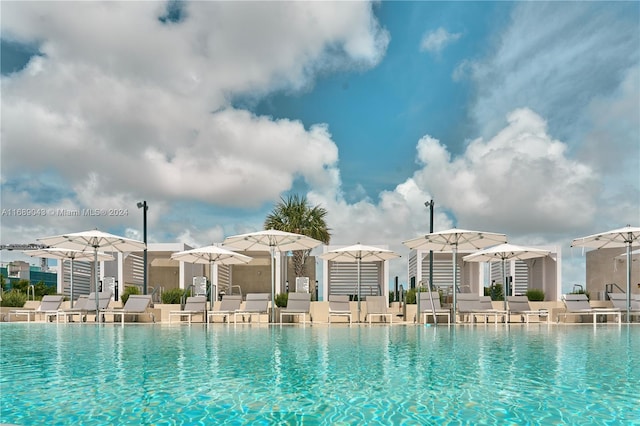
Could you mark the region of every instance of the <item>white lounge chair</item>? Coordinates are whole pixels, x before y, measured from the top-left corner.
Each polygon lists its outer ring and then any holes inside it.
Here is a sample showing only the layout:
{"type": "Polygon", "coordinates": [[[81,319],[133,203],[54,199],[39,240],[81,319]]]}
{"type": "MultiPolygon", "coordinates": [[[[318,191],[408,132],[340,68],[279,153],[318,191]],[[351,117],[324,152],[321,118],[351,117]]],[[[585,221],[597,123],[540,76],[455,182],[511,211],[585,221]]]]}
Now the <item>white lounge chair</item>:
{"type": "Polygon", "coordinates": [[[463,317],[468,314],[469,322],[474,323],[478,317],[483,317],[486,324],[488,317],[494,316],[494,321],[497,325],[499,318],[505,318],[507,314],[507,311],[493,308],[490,296],[480,296],[469,293],[459,293],[457,296],[457,314],[463,317]]]}
{"type": "Polygon", "coordinates": [[[287,303],[287,307],[280,309],[280,325],[283,321],[283,316],[289,316],[293,317],[297,316],[302,318],[301,323],[304,325],[307,313],[310,317],[310,311],[311,293],[302,293],[292,292],[288,294],[287,303]]]}
{"type": "Polygon", "coordinates": [[[16,316],[27,316],[27,322],[31,322],[31,317],[33,314],[34,322],[39,314],[44,316],[45,320],[49,320],[53,316],[57,317],[59,308],[63,300],[63,295],[45,295],[42,299],[39,307],[34,310],[32,309],[19,309],[10,311],[8,315],[8,321],[11,321],[11,315],[16,316]]]}
{"type": "Polygon", "coordinates": [[[223,316],[222,322],[226,321],[228,325],[230,323],[230,319],[232,314],[239,310],[242,302],[242,295],[224,295],[221,302],[219,308],[208,312],[208,322],[214,322],[213,319],[217,316],[223,316]]]}
{"type": "Polygon", "coordinates": [[[137,317],[140,315],[149,315],[152,321],[155,322],[155,318],[152,312],[147,311],[152,302],[151,295],[130,295],[125,304],[122,308],[102,311],[102,313],[106,315],[113,315],[115,320],[118,315],[120,315],[122,325],[124,325],[125,319],[125,315],[131,315],[137,317]]]}
{"type": "Polygon", "coordinates": [[[431,316],[436,315],[436,321],[438,316],[446,316],[449,325],[451,320],[450,310],[442,308],[440,302],[440,294],[436,291],[432,291],[430,296],[429,292],[420,292],[419,295],[420,309],[420,313],[418,313],[422,315],[422,322],[425,323],[428,315],[431,316]]]}
{"type": "Polygon", "coordinates": [[[371,326],[372,316],[379,316],[384,320],[388,315],[389,319],[389,323],[392,324],[392,320],[393,314],[390,312],[388,312],[388,296],[366,296],[366,303],[367,311],[366,318],[368,318],[369,325],[371,326]]]}
{"type": "MultiPolygon", "coordinates": [[[[81,320],[84,314],[86,319],[87,307],[89,300],[89,296],[85,295],[80,295],[76,301],[73,308],[71,308],[60,310],[58,312],[57,318],[63,317],[65,322],[69,322],[69,317],[73,318],[74,315],[79,315],[81,320]]],[[[94,304],[94,313],[95,311],[95,302],[94,304]]]]}
{"type": "Polygon", "coordinates": [[[207,300],[206,296],[192,296],[187,298],[183,309],[179,311],[169,311],[169,322],[172,323],[172,317],[177,316],[179,317],[179,321],[182,321],[182,318],[186,316],[188,319],[188,324],[190,325],[192,321],[192,317],[195,315],[202,315],[204,323],[206,320],[206,308],[207,300]]]}
{"type": "Polygon", "coordinates": [[[350,307],[349,295],[329,295],[329,305],[328,322],[331,323],[331,316],[347,316],[350,324],[352,323],[352,313],[350,307]]]}
{"type": "MultiPolygon", "coordinates": [[[[614,308],[619,309],[626,315],[627,308],[626,293],[608,293],[609,298],[612,302],[614,308]]],[[[640,316],[640,295],[636,294],[631,294],[631,305],[630,316],[631,318],[627,318],[627,321],[631,321],[632,317],[636,316],[640,316]]]]}
{"type": "Polygon", "coordinates": [[[597,321],[597,315],[612,315],[618,317],[618,323],[621,324],[622,312],[620,309],[614,308],[594,308],[590,306],[588,298],[585,294],[565,294],[563,300],[567,311],[558,314],[557,322],[559,322],[562,315],[565,321],[567,316],[573,316],[592,315],[594,325],[597,321]]]}
{"type": "MultiPolygon", "coordinates": [[[[78,306],[77,301],[75,307],[73,308],[61,311],[58,313],[64,317],[66,322],[69,316],[79,315],[82,320],[86,322],[87,316],[91,314],[96,315],[96,301],[95,292],[91,292],[83,306],[83,305],[78,306]]],[[[98,311],[101,312],[107,309],[111,301],[112,293],[109,289],[98,293],[98,311]]],[[[97,317],[96,321],[101,318],[97,317]]]]}
{"type": "Polygon", "coordinates": [[[508,296],[507,298],[509,315],[520,315],[522,321],[529,323],[529,316],[537,317],[536,316],[540,319],[544,318],[548,323],[548,311],[544,309],[538,310],[531,309],[529,301],[527,296],[508,296]]]}
{"type": "Polygon", "coordinates": [[[261,315],[266,314],[268,315],[269,303],[270,295],[267,293],[249,293],[246,297],[245,307],[234,312],[234,324],[236,324],[238,315],[242,317],[243,323],[245,315],[249,316],[250,322],[253,315],[258,315],[258,323],[260,323],[260,319],[261,315]]]}

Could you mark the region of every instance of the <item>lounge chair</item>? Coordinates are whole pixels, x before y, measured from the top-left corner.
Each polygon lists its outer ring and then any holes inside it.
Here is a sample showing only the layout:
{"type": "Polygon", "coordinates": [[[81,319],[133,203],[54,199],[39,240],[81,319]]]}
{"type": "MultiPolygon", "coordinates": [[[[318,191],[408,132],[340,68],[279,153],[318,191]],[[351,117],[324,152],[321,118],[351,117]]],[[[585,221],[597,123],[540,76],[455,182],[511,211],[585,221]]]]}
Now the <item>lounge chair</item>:
{"type": "Polygon", "coordinates": [[[171,324],[173,316],[178,316],[180,321],[182,321],[182,317],[188,317],[188,324],[190,325],[192,321],[192,317],[195,315],[202,315],[204,323],[206,320],[206,308],[207,300],[206,296],[190,296],[192,297],[187,297],[186,302],[182,310],[178,311],[169,311],[169,321],[171,324]]]}
{"type": "Polygon", "coordinates": [[[306,315],[308,314],[310,316],[311,293],[302,293],[292,292],[288,294],[287,305],[286,307],[280,310],[280,325],[283,321],[283,316],[289,316],[293,317],[298,316],[302,318],[302,324],[305,324],[306,315]]]}
{"type": "MultiPolygon", "coordinates": [[[[74,307],[72,308],[59,311],[59,316],[63,316],[66,322],[69,316],[80,315],[80,319],[86,322],[88,314],[96,314],[96,301],[95,292],[91,292],[88,296],[80,296],[74,307]],[[86,297],[86,301],[80,301],[82,297],[86,297]]],[[[111,290],[107,290],[98,293],[98,311],[103,311],[107,309],[111,301],[112,294],[111,290]]]]}
{"type": "Polygon", "coordinates": [[[422,322],[425,323],[428,315],[433,316],[435,313],[437,321],[437,316],[446,316],[449,325],[451,320],[450,310],[442,308],[440,302],[440,294],[436,291],[432,291],[430,296],[429,292],[419,292],[420,311],[419,315],[422,314],[422,322]]]}
{"type": "MultiPolygon", "coordinates": [[[[65,311],[72,313],[67,313],[65,317],[65,321],[67,320],[66,316],[70,315],[72,316],[76,314],[84,314],[84,322],[87,318],[87,315],[92,314],[96,315],[96,303],[95,292],[91,292],[88,297],[88,299],[82,311],[76,310],[77,305],[72,309],[65,311]]],[[[102,312],[107,309],[111,301],[112,294],[111,290],[107,290],[98,293],[98,311],[102,312]]],[[[100,318],[96,318],[97,321],[100,318]]]]}
{"type": "Polygon", "coordinates": [[[350,324],[352,323],[352,313],[350,307],[349,295],[329,295],[329,305],[328,322],[331,323],[331,316],[347,316],[350,324]]]}
{"type": "Polygon", "coordinates": [[[372,316],[379,316],[383,319],[388,316],[389,318],[389,323],[392,324],[392,320],[393,314],[390,312],[388,312],[388,296],[367,296],[366,301],[367,313],[365,319],[369,318],[368,319],[369,324],[371,326],[372,316]]]}
{"type": "Polygon", "coordinates": [[[155,322],[155,318],[152,312],[148,312],[147,309],[152,303],[151,295],[130,295],[125,304],[122,308],[102,311],[102,313],[106,315],[113,315],[115,322],[116,316],[120,315],[122,325],[124,325],[125,319],[125,315],[131,315],[137,317],[140,315],[149,315],[152,321],[155,322]]]}
{"type": "Polygon", "coordinates": [[[38,314],[44,315],[45,320],[49,320],[54,314],[57,318],[59,308],[62,303],[64,295],[45,295],[42,299],[39,307],[34,310],[32,309],[19,309],[10,311],[8,315],[8,322],[11,318],[11,315],[18,316],[27,316],[27,322],[31,321],[32,314],[35,322],[38,314]]]}
{"type": "Polygon", "coordinates": [[[537,316],[540,320],[540,318],[544,318],[548,321],[548,311],[545,309],[537,310],[531,309],[527,296],[508,296],[507,298],[509,315],[520,315],[521,322],[529,323],[529,316],[537,316]]]}
{"type": "Polygon", "coordinates": [[[260,316],[263,314],[268,314],[270,294],[266,293],[250,293],[246,295],[246,300],[244,309],[239,309],[234,312],[234,324],[236,324],[238,315],[242,316],[243,323],[245,315],[249,315],[249,321],[251,321],[252,315],[258,315],[258,323],[260,323],[260,316]]]}
{"type": "MultiPolygon", "coordinates": [[[[69,322],[68,318],[70,315],[72,319],[74,315],[80,315],[81,320],[83,317],[81,316],[85,315],[85,321],[86,319],[87,307],[89,303],[89,296],[85,295],[80,295],[76,301],[73,308],[64,309],[58,311],[57,320],[62,316],[65,322],[69,322]]],[[[94,313],[95,311],[95,302],[93,305],[94,313]]],[[[95,293],[91,293],[92,295],[95,293]]]]}
{"type": "Polygon", "coordinates": [[[463,316],[468,314],[469,322],[474,323],[477,317],[483,316],[485,324],[489,317],[493,315],[496,325],[500,317],[505,318],[508,312],[504,310],[493,309],[491,298],[488,296],[480,296],[470,293],[459,293],[457,296],[457,314],[463,316]]]}
{"type": "Polygon", "coordinates": [[[594,308],[590,306],[588,298],[585,294],[567,294],[562,298],[566,307],[566,311],[558,314],[557,322],[559,322],[562,315],[566,321],[566,317],[570,315],[574,316],[592,315],[594,325],[597,320],[597,315],[613,315],[618,317],[618,323],[621,324],[622,310],[615,308],[594,308]]]}
{"type": "Polygon", "coordinates": [[[221,302],[219,308],[208,312],[208,322],[214,322],[213,319],[216,316],[223,316],[223,322],[226,321],[229,325],[230,319],[232,314],[239,310],[242,302],[242,295],[224,295],[221,302]]]}
{"type": "MultiPolygon", "coordinates": [[[[626,293],[608,293],[609,298],[612,302],[614,308],[620,309],[624,315],[627,309],[626,293]]],[[[640,316],[640,300],[636,299],[639,295],[631,294],[631,306],[630,317],[636,316],[640,316]]],[[[627,321],[630,321],[630,318],[627,318],[627,321]]]]}

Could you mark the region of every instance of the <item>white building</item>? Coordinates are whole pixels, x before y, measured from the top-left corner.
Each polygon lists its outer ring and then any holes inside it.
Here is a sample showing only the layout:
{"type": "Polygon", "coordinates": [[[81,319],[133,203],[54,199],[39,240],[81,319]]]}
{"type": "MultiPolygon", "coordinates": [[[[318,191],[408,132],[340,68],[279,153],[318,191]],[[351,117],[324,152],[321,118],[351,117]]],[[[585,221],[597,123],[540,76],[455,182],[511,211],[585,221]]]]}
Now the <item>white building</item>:
{"type": "MultiPolygon", "coordinates": [[[[538,248],[550,251],[550,255],[543,258],[539,258],[522,261],[507,261],[507,277],[511,277],[510,283],[511,287],[510,293],[514,295],[524,295],[527,289],[539,289],[544,291],[546,300],[560,300],[562,292],[561,267],[561,253],[558,246],[538,246],[538,248]]],[[[502,262],[483,263],[465,262],[461,259],[474,251],[459,251],[457,255],[457,265],[456,269],[458,288],[458,292],[468,292],[483,295],[485,287],[489,287],[493,282],[502,283],[502,262]]],[[[443,291],[444,295],[452,295],[453,280],[452,252],[433,252],[433,284],[443,291]]],[[[426,286],[429,282],[429,251],[413,250],[409,254],[408,269],[409,287],[422,284],[426,286]]]]}

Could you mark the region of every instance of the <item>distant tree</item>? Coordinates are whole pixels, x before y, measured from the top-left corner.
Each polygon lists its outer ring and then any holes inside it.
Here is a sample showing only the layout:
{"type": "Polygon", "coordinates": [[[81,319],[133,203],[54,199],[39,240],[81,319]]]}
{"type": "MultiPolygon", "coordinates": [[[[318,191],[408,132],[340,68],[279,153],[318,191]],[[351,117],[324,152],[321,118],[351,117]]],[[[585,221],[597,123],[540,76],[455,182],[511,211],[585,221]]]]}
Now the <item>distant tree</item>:
{"type": "MultiPolygon", "coordinates": [[[[327,210],[320,206],[311,206],[305,196],[291,195],[285,199],[281,197],[281,200],[267,216],[264,223],[264,228],[296,233],[308,236],[328,244],[331,236],[330,231],[325,220],[327,214],[327,210]]],[[[305,263],[310,253],[310,250],[293,251],[293,264],[296,277],[304,276],[305,272],[305,263]]]]}

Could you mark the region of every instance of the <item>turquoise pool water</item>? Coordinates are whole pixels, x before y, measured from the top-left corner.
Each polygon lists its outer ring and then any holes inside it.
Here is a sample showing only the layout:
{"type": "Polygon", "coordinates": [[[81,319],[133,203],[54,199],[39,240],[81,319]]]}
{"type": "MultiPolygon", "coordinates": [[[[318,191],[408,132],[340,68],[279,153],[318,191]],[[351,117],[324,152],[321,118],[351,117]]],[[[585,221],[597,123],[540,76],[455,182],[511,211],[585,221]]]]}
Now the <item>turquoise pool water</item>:
{"type": "Polygon", "coordinates": [[[4,324],[0,326],[1,408],[0,422],[25,425],[192,424],[303,424],[307,425],[476,424],[640,424],[640,326],[471,326],[450,327],[380,326],[274,326],[178,326],[46,324],[4,324]]]}

